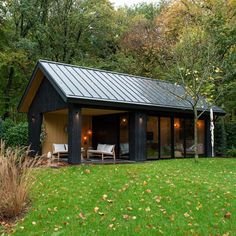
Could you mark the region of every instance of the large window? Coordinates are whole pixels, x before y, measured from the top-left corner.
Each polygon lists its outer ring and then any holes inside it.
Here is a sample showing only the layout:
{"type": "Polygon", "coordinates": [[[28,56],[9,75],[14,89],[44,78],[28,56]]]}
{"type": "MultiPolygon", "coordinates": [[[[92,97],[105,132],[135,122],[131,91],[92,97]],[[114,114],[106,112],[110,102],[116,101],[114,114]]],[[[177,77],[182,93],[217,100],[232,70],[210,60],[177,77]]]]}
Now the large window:
{"type": "MultiPolygon", "coordinates": [[[[179,118],[174,118],[173,123],[170,117],[159,117],[149,116],[147,122],[147,158],[150,159],[167,158],[171,158],[173,154],[177,158],[193,156],[194,154],[194,123],[193,119],[179,118]],[[174,142],[172,147],[172,141],[174,142]],[[171,136],[174,135],[174,138],[171,136]]],[[[205,154],[205,120],[199,120],[197,124],[198,132],[198,144],[197,148],[199,156],[205,154]]]]}
{"type": "MultiPolygon", "coordinates": [[[[185,127],[186,145],[186,156],[193,156],[194,154],[194,123],[193,119],[186,119],[185,122],[185,127]]],[[[199,156],[200,155],[204,155],[205,151],[205,124],[204,120],[198,120],[197,124],[198,140],[198,144],[197,148],[199,156]]]]}
{"type": "Polygon", "coordinates": [[[184,139],[185,135],[184,134],[184,119],[179,118],[175,118],[174,121],[174,153],[175,157],[184,157],[184,148],[185,144],[184,139]]]}
{"type": "Polygon", "coordinates": [[[160,120],[160,125],[161,143],[161,158],[170,158],[171,156],[171,119],[168,117],[161,117],[160,120]]]}
{"type": "Polygon", "coordinates": [[[149,116],[147,122],[147,158],[150,159],[158,159],[159,157],[159,141],[158,122],[158,117],[153,117],[149,116]]]}

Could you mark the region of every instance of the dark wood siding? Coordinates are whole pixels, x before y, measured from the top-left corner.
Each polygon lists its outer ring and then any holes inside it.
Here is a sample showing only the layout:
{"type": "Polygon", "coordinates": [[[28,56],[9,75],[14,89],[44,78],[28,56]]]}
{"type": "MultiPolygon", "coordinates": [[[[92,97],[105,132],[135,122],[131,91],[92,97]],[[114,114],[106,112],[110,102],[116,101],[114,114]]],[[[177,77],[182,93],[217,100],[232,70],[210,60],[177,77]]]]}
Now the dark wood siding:
{"type": "Polygon", "coordinates": [[[33,101],[30,106],[29,113],[33,114],[34,113],[43,113],[51,111],[53,111],[66,108],[67,106],[66,104],[54,88],[47,79],[45,76],[37,92],[33,101]]]}
{"type": "Polygon", "coordinates": [[[145,113],[139,112],[134,112],[130,113],[130,159],[132,160],[139,161],[143,161],[147,159],[146,135],[147,125],[147,117],[145,113]]]}
{"type": "Polygon", "coordinates": [[[69,104],[68,126],[68,152],[69,150],[68,162],[71,164],[77,164],[81,163],[81,129],[82,119],[81,110],[80,106],[72,104],[69,104]]]}
{"type": "Polygon", "coordinates": [[[28,125],[29,123],[28,130],[29,137],[28,144],[30,145],[31,151],[32,149],[31,155],[40,154],[41,154],[40,141],[40,137],[42,121],[44,112],[54,111],[60,109],[66,108],[67,106],[66,104],[59,95],[47,79],[45,76],[30,106],[28,114],[28,125]]]}

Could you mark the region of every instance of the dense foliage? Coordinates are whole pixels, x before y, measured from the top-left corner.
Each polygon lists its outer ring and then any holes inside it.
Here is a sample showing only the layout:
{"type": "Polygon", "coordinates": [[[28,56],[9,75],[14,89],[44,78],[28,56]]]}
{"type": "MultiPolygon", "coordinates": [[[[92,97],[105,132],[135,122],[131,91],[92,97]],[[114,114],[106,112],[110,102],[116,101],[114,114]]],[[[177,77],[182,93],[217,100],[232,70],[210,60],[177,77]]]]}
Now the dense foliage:
{"type": "Polygon", "coordinates": [[[15,123],[10,119],[6,119],[5,121],[0,122],[0,139],[4,140],[7,147],[8,146],[15,147],[17,146],[22,147],[26,147],[28,144],[28,126],[27,122],[23,122],[15,123]]]}
{"type": "Polygon", "coordinates": [[[38,59],[46,59],[106,69],[119,71],[162,79],[178,80],[179,76],[186,75],[188,88],[192,87],[197,80],[204,84],[200,92],[213,101],[217,98],[217,103],[227,111],[226,121],[235,121],[236,103],[236,68],[235,64],[236,56],[236,1],[224,0],[163,0],[156,4],[142,4],[129,8],[123,8],[115,9],[108,0],[60,0],[56,1],[48,0],[41,1],[33,0],[2,0],[0,6],[0,115],[4,118],[14,113],[18,102],[30,77],[34,65],[38,59]],[[192,60],[184,60],[191,56],[192,60]],[[193,73],[198,70],[198,74],[193,73]]]}
{"type": "Polygon", "coordinates": [[[234,122],[227,122],[225,123],[221,121],[221,122],[216,123],[215,141],[216,143],[216,152],[218,155],[227,156],[231,156],[236,157],[236,123],[234,122]]]}

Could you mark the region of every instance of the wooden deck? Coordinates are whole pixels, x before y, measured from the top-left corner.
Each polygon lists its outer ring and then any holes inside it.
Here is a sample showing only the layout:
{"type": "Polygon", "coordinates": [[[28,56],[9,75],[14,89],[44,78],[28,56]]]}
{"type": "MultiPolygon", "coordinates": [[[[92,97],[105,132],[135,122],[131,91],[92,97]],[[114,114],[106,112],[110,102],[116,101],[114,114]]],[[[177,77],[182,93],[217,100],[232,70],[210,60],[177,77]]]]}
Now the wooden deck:
{"type": "MultiPolygon", "coordinates": [[[[125,159],[116,159],[115,161],[112,159],[107,159],[103,160],[100,158],[89,158],[91,159],[86,159],[82,160],[81,164],[94,165],[112,164],[126,164],[135,163],[135,161],[133,161],[125,159]]],[[[55,168],[59,167],[68,166],[70,165],[67,158],[60,158],[59,163],[56,159],[51,165],[51,167],[55,167],[55,168]]]]}

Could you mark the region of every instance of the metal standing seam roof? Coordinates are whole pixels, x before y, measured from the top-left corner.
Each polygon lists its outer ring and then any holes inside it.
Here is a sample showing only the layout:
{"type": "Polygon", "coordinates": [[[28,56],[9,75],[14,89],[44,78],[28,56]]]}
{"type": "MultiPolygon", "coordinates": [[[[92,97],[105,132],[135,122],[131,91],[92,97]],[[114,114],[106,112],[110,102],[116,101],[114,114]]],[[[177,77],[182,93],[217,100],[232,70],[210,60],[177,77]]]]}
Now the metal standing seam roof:
{"type": "MultiPolygon", "coordinates": [[[[180,96],[184,95],[184,88],[180,86],[164,81],[143,77],[96,69],[82,67],[55,62],[42,60],[39,60],[36,67],[40,68],[44,74],[51,79],[61,92],[65,100],[69,98],[103,101],[114,102],[126,104],[130,104],[159,107],[192,110],[191,106],[188,101],[178,98],[173,94],[176,93],[180,96]]],[[[199,109],[204,109],[207,105],[203,98],[200,105],[199,103],[199,109]]],[[[214,112],[225,113],[221,108],[214,106],[214,112]]]]}

